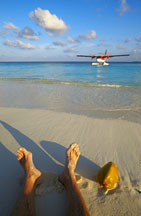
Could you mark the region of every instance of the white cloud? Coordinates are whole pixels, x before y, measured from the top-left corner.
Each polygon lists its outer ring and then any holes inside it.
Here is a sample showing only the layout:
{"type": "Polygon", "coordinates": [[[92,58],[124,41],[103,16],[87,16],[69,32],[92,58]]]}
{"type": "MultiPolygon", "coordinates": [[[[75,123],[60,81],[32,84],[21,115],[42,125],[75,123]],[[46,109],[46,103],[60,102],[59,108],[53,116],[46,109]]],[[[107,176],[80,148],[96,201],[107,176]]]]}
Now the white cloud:
{"type": "Polygon", "coordinates": [[[34,49],[37,47],[29,43],[25,43],[19,40],[14,41],[10,40],[6,40],[3,44],[6,46],[19,48],[26,49],[34,49]]]}
{"type": "Polygon", "coordinates": [[[52,43],[57,46],[61,46],[64,47],[68,45],[65,43],[65,42],[61,41],[56,41],[52,43]]]}
{"type": "Polygon", "coordinates": [[[87,40],[94,39],[97,37],[96,33],[93,29],[92,31],[89,31],[88,34],[85,34],[79,35],[79,38],[87,40]]]}
{"type": "Polygon", "coordinates": [[[38,36],[37,36],[31,28],[27,27],[24,28],[24,29],[19,32],[17,36],[20,38],[23,38],[31,40],[39,40],[38,36]]]}
{"type": "Polygon", "coordinates": [[[64,34],[69,28],[62,19],[58,18],[55,14],[51,14],[48,10],[44,10],[40,8],[38,8],[34,11],[32,11],[29,15],[32,20],[36,20],[35,21],[37,24],[38,25],[44,29],[45,29],[45,30],[49,37],[50,36],[56,36],[64,34]]]}
{"type": "Polygon", "coordinates": [[[72,43],[76,43],[80,42],[79,39],[74,37],[69,36],[66,38],[68,42],[72,43]]]}
{"type": "Polygon", "coordinates": [[[127,0],[120,0],[120,8],[116,10],[118,11],[120,16],[123,16],[129,9],[129,7],[126,1],[127,0]]]}
{"type": "Polygon", "coordinates": [[[18,30],[18,27],[13,24],[14,23],[8,22],[6,24],[5,22],[4,28],[6,29],[8,29],[11,30],[9,29],[18,30]]]}

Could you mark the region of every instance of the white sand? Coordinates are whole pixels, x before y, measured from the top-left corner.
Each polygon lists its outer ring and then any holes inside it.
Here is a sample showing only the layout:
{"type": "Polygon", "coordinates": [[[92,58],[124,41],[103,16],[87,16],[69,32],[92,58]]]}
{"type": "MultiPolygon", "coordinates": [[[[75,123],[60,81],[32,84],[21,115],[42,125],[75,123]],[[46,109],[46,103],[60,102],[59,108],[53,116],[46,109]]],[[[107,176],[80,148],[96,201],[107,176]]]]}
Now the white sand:
{"type": "MultiPolygon", "coordinates": [[[[0,205],[0,215],[4,216],[9,215],[16,200],[21,187],[20,183],[24,173],[16,159],[16,151],[19,146],[23,146],[33,152],[33,157],[35,165],[40,169],[46,172],[56,173],[56,175],[50,174],[53,179],[62,171],[65,160],[65,152],[67,147],[74,141],[78,143],[80,148],[81,154],[77,167],[76,172],[82,176],[79,182],[80,187],[89,208],[91,215],[108,216],[132,215],[135,216],[140,215],[141,209],[141,178],[140,169],[141,165],[140,161],[141,157],[141,124],[120,120],[111,120],[88,118],[89,117],[64,113],[60,113],[44,110],[28,109],[6,108],[0,108],[0,167],[1,173],[0,184],[1,188],[0,205]],[[119,169],[119,174],[120,178],[118,187],[107,195],[105,195],[103,190],[95,180],[95,176],[99,168],[109,161],[114,161],[119,169]]],[[[52,179],[49,185],[46,179],[44,183],[37,191],[36,201],[37,215],[43,216],[48,215],[54,215],[61,216],[65,215],[66,207],[66,195],[64,190],[58,190],[58,185],[52,179]]]]}

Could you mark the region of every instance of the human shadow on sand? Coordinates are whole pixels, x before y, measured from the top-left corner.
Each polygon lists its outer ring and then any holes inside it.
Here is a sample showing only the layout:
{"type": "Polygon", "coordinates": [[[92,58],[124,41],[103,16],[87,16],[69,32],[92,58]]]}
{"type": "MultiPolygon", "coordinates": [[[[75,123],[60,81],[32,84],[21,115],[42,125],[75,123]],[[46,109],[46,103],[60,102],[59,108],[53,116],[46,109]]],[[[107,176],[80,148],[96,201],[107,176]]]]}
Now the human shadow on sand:
{"type": "Polygon", "coordinates": [[[11,126],[5,122],[1,121],[0,122],[6,129],[7,129],[9,133],[13,136],[20,146],[25,148],[33,153],[33,159],[35,166],[39,169],[46,171],[51,171],[55,172],[57,170],[62,170],[60,165],[56,164],[49,156],[49,154],[47,154],[30,138],[21,132],[17,129],[11,126]]]}
{"type": "MultiPolygon", "coordinates": [[[[59,144],[55,142],[49,141],[41,141],[40,143],[41,147],[34,142],[34,141],[24,134],[15,128],[3,121],[0,121],[0,122],[9,132],[15,139],[19,144],[21,146],[25,148],[33,153],[33,157],[34,163],[36,167],[47,172],[47,171],[52,172],[59,174],[63,169],[63,167],[65,163],[65,156],[66,148],[59,144]]],[[[80,156],[77,166],[76,171],[76,172],[84,177],[89,178],[87,179],[95,180],[95,176],[100,167],[92,161],[81,155],[80,156]]]]}
{"type": "Polygon", "coordinates": [[[12,210],[20,190],[20,185],[18,184],[17,183],[21,177],[23,173],[22,174],[22,170],[14,154],[8,150],[5,146],[5,143],[1,142],[0,143],[0,185],[0,215],[10,215],[10,213],[12,210]]]}

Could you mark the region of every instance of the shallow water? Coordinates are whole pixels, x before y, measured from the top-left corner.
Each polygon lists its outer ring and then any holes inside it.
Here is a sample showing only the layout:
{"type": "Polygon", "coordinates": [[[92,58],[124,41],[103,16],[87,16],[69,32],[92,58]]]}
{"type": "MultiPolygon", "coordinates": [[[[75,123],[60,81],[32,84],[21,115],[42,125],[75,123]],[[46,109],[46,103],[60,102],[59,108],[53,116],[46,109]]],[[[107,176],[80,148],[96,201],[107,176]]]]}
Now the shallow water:
{"type": "Polygon", "coordinates": [[[112,63],[108,66],[93,66],[89,63],[0,63],[0,106],[47,109],[57,111],[73,113],[94,117],[107,118],[116,118],[125,119],[138,122],[141,122],[141,63],[112,63]]]}
{"type": "Polygon", "coordinates": [[[119,88],[97,87],[68,86],[57,84],[52,84],[50,85],[31,82],[13,81],[0,81],[0,106],[7,107],[29,108],[36,109],[46,109],[56,111],[67,112],[77,114],[86,115],[91,117],[108,118],[117,118],[131,120],[137,122],[141,122],[141,88],[119,88]]]}

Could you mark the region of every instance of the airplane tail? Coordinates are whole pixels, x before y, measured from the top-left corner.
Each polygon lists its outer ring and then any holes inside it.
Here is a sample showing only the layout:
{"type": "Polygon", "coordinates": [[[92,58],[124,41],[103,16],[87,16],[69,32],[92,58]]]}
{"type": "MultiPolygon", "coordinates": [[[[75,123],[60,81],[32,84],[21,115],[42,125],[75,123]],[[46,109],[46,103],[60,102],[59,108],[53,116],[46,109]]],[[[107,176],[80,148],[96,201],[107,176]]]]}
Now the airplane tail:
{"type": "Polygon", "coordinates": [[[105,51],[105,56],[107,56],[107,48],[105,51]]]}

